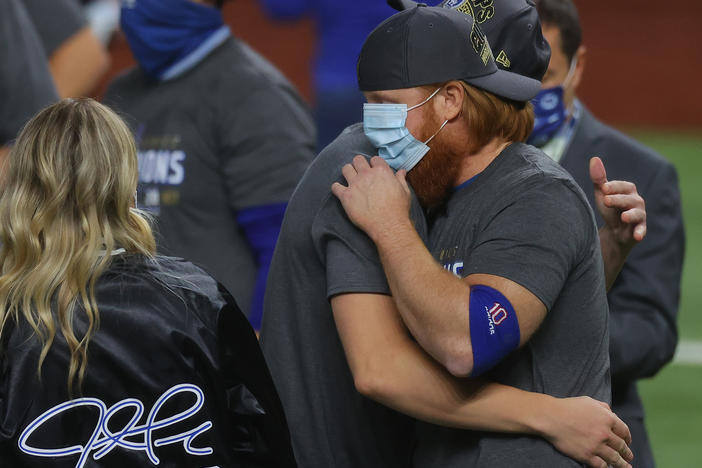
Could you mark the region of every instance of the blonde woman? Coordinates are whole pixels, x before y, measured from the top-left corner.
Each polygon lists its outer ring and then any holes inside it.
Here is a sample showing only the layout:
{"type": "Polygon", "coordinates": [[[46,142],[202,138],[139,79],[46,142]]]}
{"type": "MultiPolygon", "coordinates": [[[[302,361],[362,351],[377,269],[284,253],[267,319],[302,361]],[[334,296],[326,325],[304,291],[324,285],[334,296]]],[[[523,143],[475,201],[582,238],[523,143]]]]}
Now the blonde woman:
{"type": "Polygon", "coordinates": [[[0,467],[167,466],[189,467],[294,466],[289,437],[280,402],[250,326],[228,293],[201,269],[183,260],[157,256],[150,226],[134,205],[137,176],[137,156],[132,136],[123,121],[105,106],[89,99],[64,100],[43,110],[26,125],[12,149],[3,174],[0,207],[0,467]]]}

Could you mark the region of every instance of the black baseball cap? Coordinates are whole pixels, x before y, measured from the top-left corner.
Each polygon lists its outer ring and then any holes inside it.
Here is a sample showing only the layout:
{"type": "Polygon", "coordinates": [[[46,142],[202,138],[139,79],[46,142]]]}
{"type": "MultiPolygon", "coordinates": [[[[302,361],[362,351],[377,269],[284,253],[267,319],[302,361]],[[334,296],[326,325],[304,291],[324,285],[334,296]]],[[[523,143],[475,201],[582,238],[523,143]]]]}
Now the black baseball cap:
{"type": "Polygon", "coordinates": [[[541,85],[539,81],[519,74],[507,72],[497,67],[487,38],[473,17],[451,8],[429,7],[423,4],[416,4],[411,8],[397,13],[383,22],[370,33],[361,50],[357,66],[358,81],[361,91],[374,91],[409,88],[454,80],[460,80],[504,98],[516,101],[529,101],[539,92],[541,85]]]}
{"type": "MultiPolygon", "coordinates": [[[[458,11],[474,18],[487,37],[492,49],[498,68],[541,81],[548,67],[551,54],[550,46],[543,36],[537,9],[534,0],[493,0],[487,1],[461,0],[444,0],[437,6],[458,11]]],[[[417,3],[411,0],[388,0],[389,5],[400,11],[416,7],[417,3]]]]}

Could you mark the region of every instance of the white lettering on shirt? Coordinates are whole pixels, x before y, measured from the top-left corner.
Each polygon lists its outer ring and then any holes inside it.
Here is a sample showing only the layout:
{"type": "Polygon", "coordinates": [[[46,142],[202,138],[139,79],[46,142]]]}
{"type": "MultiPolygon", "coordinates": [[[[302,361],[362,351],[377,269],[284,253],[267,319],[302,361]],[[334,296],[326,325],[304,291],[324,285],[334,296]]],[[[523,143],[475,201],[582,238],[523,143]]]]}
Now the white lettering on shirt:
{"type": "Polygon", "coordinates": [[[179,185],[184,181],[185,173],[183,165],[186,155],[182,150],[147,150],[138,152],[139,182],[166,185],[179,185]]]}

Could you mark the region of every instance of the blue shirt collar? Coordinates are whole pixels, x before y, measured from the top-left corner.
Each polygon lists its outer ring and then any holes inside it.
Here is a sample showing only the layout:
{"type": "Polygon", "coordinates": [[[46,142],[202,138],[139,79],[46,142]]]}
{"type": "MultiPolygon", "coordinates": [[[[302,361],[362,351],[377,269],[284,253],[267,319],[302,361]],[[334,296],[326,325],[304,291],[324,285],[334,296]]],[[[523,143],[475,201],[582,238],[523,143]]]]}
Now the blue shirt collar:
{"type": "Polygon", "coordinates": [[[479,173],[474,176],[453,188],[453,192],[456,192],[467,187],[472,184],[475,180],[480,174],[481,173],[479,173]]]}

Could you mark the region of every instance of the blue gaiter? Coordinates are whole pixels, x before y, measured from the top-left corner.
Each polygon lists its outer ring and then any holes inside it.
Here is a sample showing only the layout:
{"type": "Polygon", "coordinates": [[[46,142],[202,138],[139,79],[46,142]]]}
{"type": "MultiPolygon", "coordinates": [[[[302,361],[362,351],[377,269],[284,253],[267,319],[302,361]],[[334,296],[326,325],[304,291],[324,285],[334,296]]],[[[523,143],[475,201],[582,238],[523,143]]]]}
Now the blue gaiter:
{"type": "Polygon", "coordinates": [[[535,119],[534,128],[526,143],[539,147],[542,147],[552,139],[563,125],[569,119],[569,113],[565,106],[564,99],[565,90],[568,86],[574,74],[577,64],[577,56],[571,60],[569,71],[565,79],[561,85],[541,90],[531,101],[533,106],[535,119]]]}
{"type": "Polygon", "coordinates": [[[527,141],[530,144],[538,147],[542,147],[554,136],[567,120],[568,116],[563,100],[564,90],[563,86],[557,86],[552,88],[542,89],[532,101],[535,119],[534,124],[534,128],[527,141]]]}
{"type": "Polygon", "coordinates": [[[121,27],[136,59],[145,73],[152,78],[161,79],[167,69],[184,58],[224,25],[221,11],[217,8],[195,3],[189,0],[123,0],[121,12],[121,27]]]}

